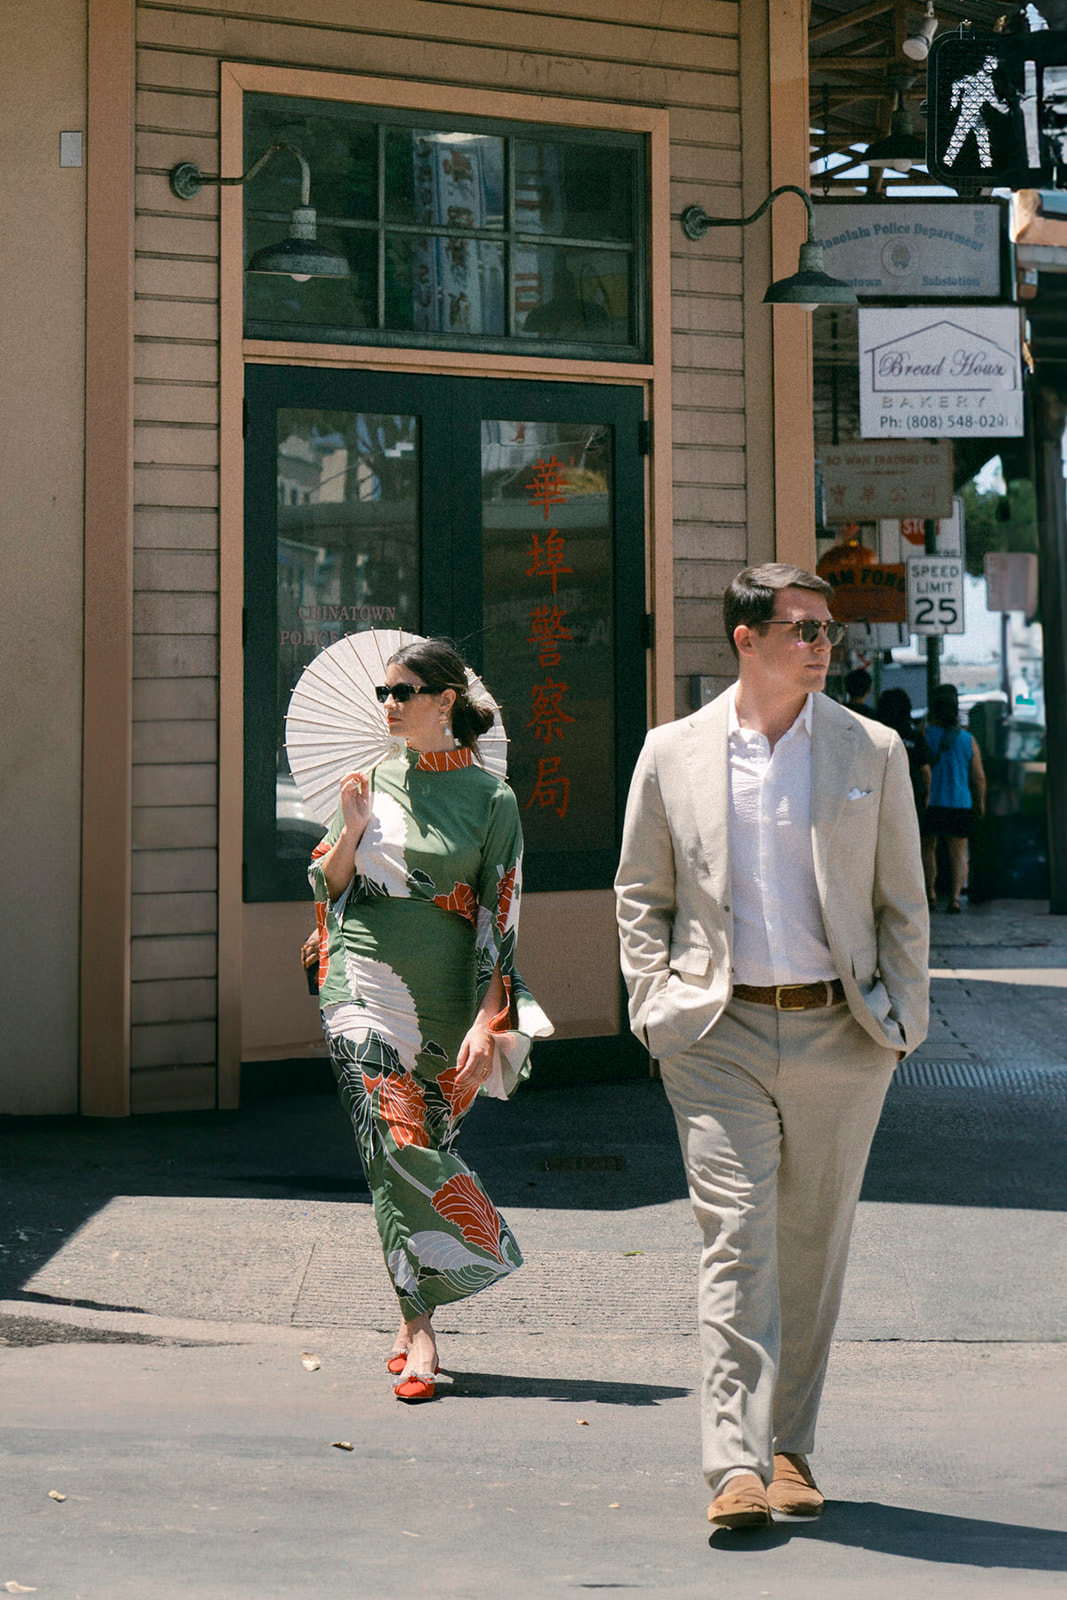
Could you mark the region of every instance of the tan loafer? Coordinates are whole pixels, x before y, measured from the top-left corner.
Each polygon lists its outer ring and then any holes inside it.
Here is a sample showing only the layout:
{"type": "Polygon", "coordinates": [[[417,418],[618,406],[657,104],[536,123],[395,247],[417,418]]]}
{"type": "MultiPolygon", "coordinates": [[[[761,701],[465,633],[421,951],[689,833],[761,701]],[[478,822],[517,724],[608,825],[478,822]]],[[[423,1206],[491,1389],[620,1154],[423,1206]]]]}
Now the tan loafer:
{"type": "Polygon", "coordinates": [[[719,1496],[714,1499],[708,1510],[708,1520],[717,1527],[729,1529],[769,1525],[771,1518],[767,1492],[759,1476],[747,1473],[730,1478],[719,1496]]]}
{"type": "Polygon", "coordinates": [[[766,1494],[771,1508],[783,1514],[813,1517],[822,1513],[824,1500],[803,1457],[792,1453],[780,1453],[774,1455],[774,1476],[766,1494]]]}

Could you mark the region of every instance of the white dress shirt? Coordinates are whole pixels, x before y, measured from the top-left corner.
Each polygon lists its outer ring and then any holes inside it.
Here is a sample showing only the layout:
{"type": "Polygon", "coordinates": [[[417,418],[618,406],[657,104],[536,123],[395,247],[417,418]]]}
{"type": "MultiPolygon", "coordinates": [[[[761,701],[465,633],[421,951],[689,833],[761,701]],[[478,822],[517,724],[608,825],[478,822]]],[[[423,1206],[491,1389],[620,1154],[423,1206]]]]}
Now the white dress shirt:
{"type": "Polygon", "coordinates": [[[812,694],[808,695],[798,718],[772,750],[765,735],[739,725],[734,686],[729,710],[729,841],[734,934],[734,982],[757,986],[810,983],[837,977],[823,925],[814,871],[811,827],[812,742],[812,694]]]}

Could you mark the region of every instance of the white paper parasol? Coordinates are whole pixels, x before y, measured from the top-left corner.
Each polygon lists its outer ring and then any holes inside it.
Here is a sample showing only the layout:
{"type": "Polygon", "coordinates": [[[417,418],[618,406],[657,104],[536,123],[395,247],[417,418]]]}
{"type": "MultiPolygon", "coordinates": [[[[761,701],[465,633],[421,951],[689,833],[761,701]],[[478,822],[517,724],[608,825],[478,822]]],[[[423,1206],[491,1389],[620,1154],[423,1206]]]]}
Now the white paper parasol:
{"type": "MultiPolygon", "coordinates": [[[[292,776],[308,809],[317,820],[327,826],[335,814],[341,777],[351,771],[369,772],[385,758],[403,753],[405,742],[389,734],[385,711],[375,697],[375,686],[384,682],[387,660],[402,647],[422,642],[422,636],[395,629],[373,629],[345,636],[321,652],[303,671],[292,693],[286,716],[286,748],[292,776]]],[[[507,741],[499,709],[476,675],[467,668],[468,686],[474,698],[487,701],[494,709],[493,725],[478,741],[475,753],[480,763],[494,776],[506,777],[507,741]]]]}

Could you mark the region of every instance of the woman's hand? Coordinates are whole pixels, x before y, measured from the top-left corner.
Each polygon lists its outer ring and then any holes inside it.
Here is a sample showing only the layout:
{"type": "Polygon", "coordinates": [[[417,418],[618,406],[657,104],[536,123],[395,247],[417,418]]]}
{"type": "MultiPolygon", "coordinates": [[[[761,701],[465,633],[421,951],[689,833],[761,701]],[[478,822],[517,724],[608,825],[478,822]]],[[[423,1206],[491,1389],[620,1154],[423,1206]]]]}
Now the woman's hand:
{"type": "Polygon", "coordinates": [[[355,855],[373,811],[373,794],[370,777],[359,771],[346,774],[340,782],[340,801],[344,822],[342,832],[329,851],[319,862],[331,900],[337,900],[351,882],[355,872],[355,855]]]}
{"type": "Polygon", "coordinates": [[[370,778],[361,772],[352,772],[342,778],[340,786],[340,800],[347,830],[354,843],[358,844],[372,813],[373,797],[370,778]]]}
{"type": "Polygon", "coordinates": [[[319,934],[316,930],[309,934],[301,947],[301,959],[303,967],[308,968],[318,964],[320,956],[320,941],[319,934]]]}
{"type": "Polygon", "coordinates": [[[479,1015],[468,1031],[460,1047],[457,1058],[457,1075],[455,1081],[456,1087],[463,1089],[482,1086],[490,1076],[493,1068],[493,1049],[492,1036],[487,1017],[479,1015]]]}

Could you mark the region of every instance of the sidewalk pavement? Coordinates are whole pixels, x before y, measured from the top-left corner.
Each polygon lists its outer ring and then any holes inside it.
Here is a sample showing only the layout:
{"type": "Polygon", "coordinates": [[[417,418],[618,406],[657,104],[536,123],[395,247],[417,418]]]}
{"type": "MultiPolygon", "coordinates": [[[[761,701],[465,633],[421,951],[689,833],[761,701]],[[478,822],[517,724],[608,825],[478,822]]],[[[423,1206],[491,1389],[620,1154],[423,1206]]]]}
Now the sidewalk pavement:
{"type": "Polygon", "coordinates": [[[254,1101],[239,1113],[154,1116],[123,1122],[0,1118],[0,1438],[0,1593],[176,1600],[342,1596],[531,1600],[598,1589],[630,1589],[674,1600],[1006,1600],[1063,1593],[1067,1540],[1062,1413],[1066,1390],[1063,1211],[1067,1208],[1067,923],[1035,902],[1001,902],[934,919],[934,1014],[928,1043],[898,1070],[868,1169],[813,1466],[831,1501],[822,1520],[709,1538],[699,1464],[694,1286],[697,1246],[669,1112],[658,1081],[524,1092],[511,1104],[476,1107],[462,1146],[518,1234],[527,1264],[512,1280],[438,1315],[447,1385],[440,1403],[407,1409],[394,1402],[382,1363],[396,1319],[346,1121],[328,1094],[254,1101]]]}

